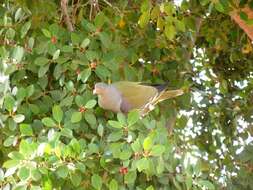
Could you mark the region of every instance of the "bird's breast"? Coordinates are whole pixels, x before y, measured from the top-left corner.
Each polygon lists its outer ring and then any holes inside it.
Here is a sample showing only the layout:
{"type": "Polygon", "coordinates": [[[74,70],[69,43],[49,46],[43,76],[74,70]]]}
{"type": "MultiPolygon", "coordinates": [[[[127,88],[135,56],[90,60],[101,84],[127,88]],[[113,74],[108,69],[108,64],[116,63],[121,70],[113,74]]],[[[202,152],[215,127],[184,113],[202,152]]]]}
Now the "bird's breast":
{"type": "Polygon", "coordinates": [[[112,96],[102,96],[98,97],[98,102],[99,106],[106,110],[110,110],[114,112],[120,112],[121,98],[119,97],[115,97],[115,95],[110,95],[112,96]]]}

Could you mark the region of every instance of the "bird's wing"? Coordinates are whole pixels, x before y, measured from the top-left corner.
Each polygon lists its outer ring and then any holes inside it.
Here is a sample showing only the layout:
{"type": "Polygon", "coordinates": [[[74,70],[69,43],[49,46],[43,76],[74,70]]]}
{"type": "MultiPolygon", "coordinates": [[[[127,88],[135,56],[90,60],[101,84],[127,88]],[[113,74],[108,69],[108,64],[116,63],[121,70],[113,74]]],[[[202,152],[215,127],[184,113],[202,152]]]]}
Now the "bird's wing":
{"type": "Polygon", "coordinates": [[[131,109],[141,109],[154,98],[159,95],[157,88],[152,86],[136,82],[121,81],[119,82],[113,83],[113,84],[118,90],[121,94],[122,95],[122,99],[123,111],[127,112],[128,111],[131,109]]]}

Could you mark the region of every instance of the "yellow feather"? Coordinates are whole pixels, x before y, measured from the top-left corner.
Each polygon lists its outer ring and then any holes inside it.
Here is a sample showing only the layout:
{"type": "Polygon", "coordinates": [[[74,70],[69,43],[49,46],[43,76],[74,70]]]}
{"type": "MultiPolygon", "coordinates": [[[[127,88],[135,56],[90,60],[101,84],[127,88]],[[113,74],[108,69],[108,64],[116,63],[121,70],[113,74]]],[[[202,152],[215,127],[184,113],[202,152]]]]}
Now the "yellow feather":
{"type": "Polygon", "coordinates": [[[159,94],[158,93],[157,89],[151,86],[143,85],[137,82],[121,81],[119,82],[113,83],[113,84],[121,93],[123,98],[131,105],[131,109],[141,109],[155,97],[159,94]]]}

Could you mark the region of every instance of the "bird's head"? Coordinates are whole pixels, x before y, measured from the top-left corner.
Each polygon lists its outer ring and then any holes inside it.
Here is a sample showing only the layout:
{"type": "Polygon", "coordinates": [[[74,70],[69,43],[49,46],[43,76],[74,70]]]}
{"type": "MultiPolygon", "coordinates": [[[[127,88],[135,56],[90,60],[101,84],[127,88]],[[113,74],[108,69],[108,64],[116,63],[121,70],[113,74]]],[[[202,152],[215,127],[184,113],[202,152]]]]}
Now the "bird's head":
{"type": "Polygon", "coordinates": [[[107,84],[100,82],[101,83],[96,83],[94,88],[93,93],[94,94],[100,95],[104,93],[102,92],[106,92],[105,91],[108,86],[107,84]]]}

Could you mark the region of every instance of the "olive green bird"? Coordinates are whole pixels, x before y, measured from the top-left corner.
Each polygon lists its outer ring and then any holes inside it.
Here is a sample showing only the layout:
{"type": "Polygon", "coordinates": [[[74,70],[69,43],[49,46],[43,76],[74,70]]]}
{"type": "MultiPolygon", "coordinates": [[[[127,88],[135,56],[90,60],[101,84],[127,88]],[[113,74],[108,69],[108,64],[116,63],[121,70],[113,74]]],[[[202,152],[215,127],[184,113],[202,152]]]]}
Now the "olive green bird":
{"type": "Polygon", "coordinates": [[[134,109],[138,109],[141,115],[143,116],[153,109],[156,104],[164,100],[182,95],[185,92],[181,89],[175,90],[167,90],[167,85],[148,84],[139,82],[120,81],[110,84],[106,84],[101,82],[95,84],[95,89],[94,87],[93,94],[98,94],[98,102],[99,106],[106,110],[110,110],[117,113],[119,112],[126,113],[134,109]]]}

